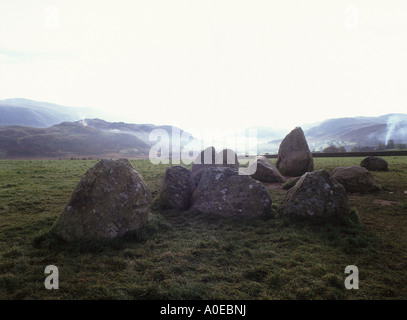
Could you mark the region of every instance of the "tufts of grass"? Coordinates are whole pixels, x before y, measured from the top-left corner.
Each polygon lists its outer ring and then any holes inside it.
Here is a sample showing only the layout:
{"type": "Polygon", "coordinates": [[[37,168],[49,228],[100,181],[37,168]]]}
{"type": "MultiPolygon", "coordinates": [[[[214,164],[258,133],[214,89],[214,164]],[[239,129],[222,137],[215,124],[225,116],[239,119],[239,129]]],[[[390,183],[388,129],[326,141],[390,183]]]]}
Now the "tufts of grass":
{"type": "MultiPolygon", "coordinates": [[[[133,165],[143,176],[153,194],[153,202],[149,221],[144,227],[116,239],[102,241],[66,242],[49,232],[81,177],[96,162],[92,160],[62,161],[0,161],[0,299],[400,299],[406,299],[405,280],[407,276],[406,256],[407,252],[407,224],[406,215],[407,167],[405,157],[388,157],[390,171],[373,173],[377,183],[383,187],[374,194],[349,194],[352,211],[348,216],[331,220],[288,217],[278,213],[279,202],[285,194],[285,190],[270,190],[273,205],[269,216],[250,218],[226,218],[189,211],[161,210],[157,201],[166,165],[153,166],[148,160],[131,160],[133,165]],[[43,284],[45,278],[44,269],[49,264],[57,265],[60,273],[60,290],[45,290],[43,284]],[[346,290],[344,285],[346,265],[357,265],[360,275],[360,290],[346,290]],[[385,206],[374,199],[386,200],[397,204],[385,206]]],[[[315,168],[331,170],[338,166],[359,165],[361,158],[315,158],[315,168]]]]}
{"type": "Polygon", "coordinates": [[[63,251],[85,253],[97,253],[104,252],[107,248],[119,250],[125,247],[129,243],[136,242],[143,242],[152,237],[159,232],[164,232],[172,227],[159,215],[155,214],[150,214],[147,224],[137,230],[127,232],[122,236],[111,239],[101,240],[102,239],[83,241],[85,240],[66,241],[51,231],[46,232],[46,233],[36,237],[33,239],[32,246],[37,249],[45,249],[57,252],[63,251]]]}

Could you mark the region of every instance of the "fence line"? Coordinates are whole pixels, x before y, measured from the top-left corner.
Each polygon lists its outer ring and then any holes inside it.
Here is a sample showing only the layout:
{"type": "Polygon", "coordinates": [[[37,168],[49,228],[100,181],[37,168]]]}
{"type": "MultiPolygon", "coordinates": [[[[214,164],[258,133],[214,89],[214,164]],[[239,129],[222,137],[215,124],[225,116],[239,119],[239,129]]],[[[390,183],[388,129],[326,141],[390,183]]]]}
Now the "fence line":
{"type": "MultiPolygon", "coordinates": [[[[407,151],[405,150],[401,150],[403,151],[374,151],[362,152],[358,152],[326,153],[322,153],[324,152],[318,153],[312,153],[313,157],[357,157],[378,156],[407,156],[407,151]]],[[[268,154],[264,155],[267,158],[276,158],[279,156],[276,154],[268,154]]]]}

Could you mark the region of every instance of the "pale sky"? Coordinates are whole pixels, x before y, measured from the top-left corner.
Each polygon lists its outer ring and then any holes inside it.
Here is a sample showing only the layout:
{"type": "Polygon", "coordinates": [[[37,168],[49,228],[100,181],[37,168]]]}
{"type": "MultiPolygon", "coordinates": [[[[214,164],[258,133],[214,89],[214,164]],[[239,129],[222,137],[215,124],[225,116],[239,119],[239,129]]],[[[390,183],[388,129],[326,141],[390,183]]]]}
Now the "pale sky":
{"type": "Polygon", "coordinates": [[[249,0],[128,0],[103,1],[47,0],[0,0],[0,99],[20,97],[70,106],[90,107],[114,113],[121,121],[139,123],[172,124],[187,130],[208,128],[238,128],[256,126],[292,128],[299,125],[331,118],[351,116],[373,116],[391,113],[407,113],[407,0],[352,1],[332,0],[297,1],[249,0]]]}

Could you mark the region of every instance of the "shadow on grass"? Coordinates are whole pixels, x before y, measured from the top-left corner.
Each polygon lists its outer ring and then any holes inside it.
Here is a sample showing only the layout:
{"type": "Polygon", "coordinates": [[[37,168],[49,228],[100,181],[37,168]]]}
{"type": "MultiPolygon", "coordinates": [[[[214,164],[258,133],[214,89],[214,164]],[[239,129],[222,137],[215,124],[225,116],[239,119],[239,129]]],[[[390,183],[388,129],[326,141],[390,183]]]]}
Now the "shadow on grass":
{"type": "Polygon", "coordinates": [[[170,225],[159,215],[151,214],[149,218],[148,223],[138,230],[131,231],[126,233],[122,236],[111,239],[79,240],[67,241],[50,231],[35,238],[32,243],[33,247],[37,249],[45,249],[59,252],[63,251],[67,252],[84,253],[98,253],[103,252],[109,249],[118,250],[123,249],[127,243],[143,242],[152,237],[159,232],[161,232],[171,229],[170,225]]]}
{"type": "Polygon", "coordinates": [[[299,234],[304,233],[304,231],[310,232],[317,237],[324,243],[332,247],[339,247],[347,254],[358,254],[363,253],[373,255],[377,254],[382,244],[377,234],[368,229],[361,221],[357,211],[354,207],[348,215],[331,218],[303,217],[299,216],[290,216],[279,214],[278,219],[281,219],[282,226],[296,229],[299,234]]]}
{"type": "MultiPolygon", "coordinates": [[[[288,216],[277,212],[277,207],[273,207],[268,215],[256,217],[222,217],[218,215],[203,214],[196,211],[189,211],[181,212],[174,210],[167,210],[151,214],[148,223],[138,230],[129,232],[122,236],[113,239],[99,240],[79,240],[67,242],[50,231],[35,238],[32,244],[34,248],[49,250],[57,252],[84,253],[100,253],[110,250],[120,250],[130,243],[144,242],[165,232],[170,230],[174,232],[173,236],[180,237],[187,234],[193,230],[216,232],[220,235],[219,241],[227,241],[223,237],[231,237],[230,231],[235,231],[237,236],[247,237],[247,233],[253,236],[246,238],[249,243],[251,238],[256,239],[263,234],[283,233],[289,238],[301,239],[307,243],[323,243],[328,246],[341,248],[347,254],[353,254],[366,253],[373,256],[380,251],[380,239],[360,221],[357,210],[353,208],[349,215],[330,219],[311,217],[288,216]]],[[[269,241],[274,241],[272,236],[269,241]]]]}
{"type": "Polygon", "coordinates": [[[197,210],[191,209],[181,212],[175,209],[168,209],[164,210],[160,208],[159,210],[165,219],[173,225],[178,227],[193,226],[193,225],[201,227],[206,226],[218,227],[227,225],[236,227],[257,225],[262,222],[269,221],[275,217],[277,213],[277,207],[273,205],[266,214],[255,216],[223,216],[219,214],[211,213],[203,213],[197,210]]]}

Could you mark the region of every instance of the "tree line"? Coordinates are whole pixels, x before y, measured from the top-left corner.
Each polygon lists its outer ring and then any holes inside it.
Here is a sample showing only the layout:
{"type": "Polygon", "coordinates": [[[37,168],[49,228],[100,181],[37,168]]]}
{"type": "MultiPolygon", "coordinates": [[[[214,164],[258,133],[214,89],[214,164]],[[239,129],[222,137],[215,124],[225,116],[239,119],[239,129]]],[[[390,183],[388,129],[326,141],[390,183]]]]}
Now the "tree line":
{"type": "MultiPolygon", "coordinates": [[[[407,144],[403,143],[400,143],[396,144],[393,140],[389,140],[386,144],[384,143],[379,143],[376,147],[372,146],[362,146],[358,145],[351,148],[350,152],[359,152],[378,151],[396,149],[402,150],[403,149],[407,149],[407,144]]],[[[328,147],[327,147],[322,150],[323,153],[340,153],[347,152],[346,148],[343,146],[338,146],[332,145],[328,147]]]]}

